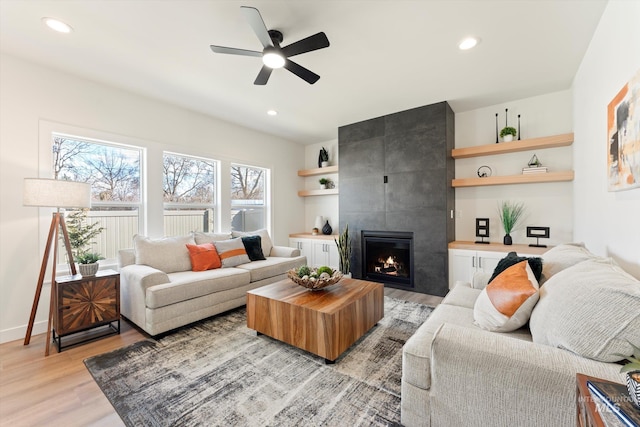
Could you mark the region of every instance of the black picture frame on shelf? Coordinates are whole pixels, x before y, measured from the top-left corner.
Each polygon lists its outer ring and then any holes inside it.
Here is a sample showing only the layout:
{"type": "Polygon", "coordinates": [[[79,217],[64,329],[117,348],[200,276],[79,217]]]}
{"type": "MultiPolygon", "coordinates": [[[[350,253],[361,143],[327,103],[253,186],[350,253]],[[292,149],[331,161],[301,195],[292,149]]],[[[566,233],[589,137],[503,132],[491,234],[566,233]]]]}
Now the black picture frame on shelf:
{"type": "Polygon", "coordinates": [[[489,218],[476,218],[476,237],[480,237],[482,239],[479,241],[475,241],[475,243],[482,244],[489,244],[489,241],[484,241],[485,237],[489,238],[489,218]]]}
{"type": "Polygon", "coordinates": [[[530,247],[537,247],[546,248],[548,245],[539,245],[539,238],[550,238],[550,229],[551,228],[547,227],[527,226],[527,237],[536,238],[536,244],[529,244],[530,247]]]}

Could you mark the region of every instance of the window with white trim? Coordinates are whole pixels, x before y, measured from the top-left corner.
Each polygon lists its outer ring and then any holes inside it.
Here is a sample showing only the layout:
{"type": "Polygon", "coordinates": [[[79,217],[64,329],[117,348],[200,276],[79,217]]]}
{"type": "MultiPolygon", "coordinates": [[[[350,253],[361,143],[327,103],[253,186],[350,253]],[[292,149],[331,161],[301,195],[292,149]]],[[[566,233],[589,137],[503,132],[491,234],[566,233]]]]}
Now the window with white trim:
{"type": "Polygon", "coordinates": [[[235,231],[252,231],[260,229],[267,228],[268,220],[267,201],[268,185],[267,187],[269,171],[268,169],[238,164],[231,164],[231,228],[235,231]]]}
{"type": "Polygon", "coordinates": [[[174,153],[164,152],[163,157],[163,189],[164,211],[164,235],[169,236],[185,235],[193,231],[214,231],[215,218],[216,212],[215,205],[216,197],[216,169],[217,161],[174,153]]]}
{"type": "MultiPolygon", "coordinates": [[[[99,224],[94,228],[102,228],[101,232],[92,238],[88,246],[83,250],[100,254],[108,262],[115,262],[118,250],[122,248],[131,247],[132,236],[140,232],[142,207],[142,165],[143,148],[54,133],[52,137],[54,178],[91,183],[91,208],[86,210],[78,217],[78,210],[67,211],[67,216],[75,214],[77,224],[83,225],[99,224]]],[[[67,263],[66,259],[58,259],[59,263],[67,263]]],[[[58,252],[65,255],[64,249],[58,252]]]]}

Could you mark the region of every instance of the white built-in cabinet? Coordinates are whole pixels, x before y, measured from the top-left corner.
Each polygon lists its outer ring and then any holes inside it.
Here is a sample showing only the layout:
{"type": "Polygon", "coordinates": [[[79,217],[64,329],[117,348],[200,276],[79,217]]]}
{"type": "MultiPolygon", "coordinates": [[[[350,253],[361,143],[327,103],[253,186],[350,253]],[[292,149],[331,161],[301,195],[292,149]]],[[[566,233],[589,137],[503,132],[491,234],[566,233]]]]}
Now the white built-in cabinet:
{"type": "Polygon", "coordinates": [[[505,245],[496,243],[486,244],[476,244],[472,242],[453,241],[449,245],[448,253],[449,257],[449,288],[451,289],[457,280],[471,283],[473,276],[476,272],[487,272],[492,273],[500,260],[506,256],[509,252],[515,251],[520,256],[539,256],[550,248],[538,248],[525,245],[505,245]]]}
{"type": "Polygon", "coordinates": [[[290,235],[289,245],[300,250],[302,255],[307,256],[307,265],[313,267],[328,266],[337,270],[339,267],[339,256],[336,244],[334,240],[337,236],[333,235],[320,235],[316,236],[304,234],[294,234],[290,235]]]}

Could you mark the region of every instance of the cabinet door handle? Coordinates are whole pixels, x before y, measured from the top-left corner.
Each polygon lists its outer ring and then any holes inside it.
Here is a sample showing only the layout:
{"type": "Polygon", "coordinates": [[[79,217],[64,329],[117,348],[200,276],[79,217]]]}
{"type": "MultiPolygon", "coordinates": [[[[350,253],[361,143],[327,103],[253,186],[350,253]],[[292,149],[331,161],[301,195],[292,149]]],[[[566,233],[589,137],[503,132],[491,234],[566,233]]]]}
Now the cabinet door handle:
{"type": "Polygon", "coordinates": [[[475,267],[475,256],[473,256],[472,259],[472,267],[476,268],[475,267]]]}
{"type": "Polygon", "coordinates": [[[479,257],[478,260],[478,267],[481,268],[482,268],[482,257],[479,257]]]}

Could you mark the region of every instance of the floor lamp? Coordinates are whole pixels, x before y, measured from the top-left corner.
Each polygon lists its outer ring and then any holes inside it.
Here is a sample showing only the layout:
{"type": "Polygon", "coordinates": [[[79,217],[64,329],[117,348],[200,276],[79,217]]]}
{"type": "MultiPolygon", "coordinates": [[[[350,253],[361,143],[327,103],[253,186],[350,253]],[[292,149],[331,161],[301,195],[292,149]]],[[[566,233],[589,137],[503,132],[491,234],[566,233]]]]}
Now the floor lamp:
{"type": "Polygon", "coordinates": [[[53,244],[53,256],[50,303],[47,330],[45,357],[49,355],[51,336],[51,326],[54,308],[55,283],[59,232],[61,228],[72,274],[76,275],[76,270],[64,217],[64,213],[59,212],[61,208],[90,208],[90,184],[80,182],[50,179],[38,179],[26,178],[24,182],[23,205],[28,206],[56,208],[56,212],[53,213],[38,280],[33,304],[24,342],[24,346],[29,344],[42,289],[51,247],[53,244]]]}

